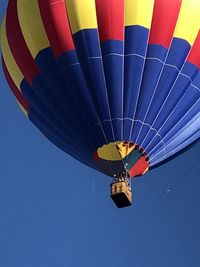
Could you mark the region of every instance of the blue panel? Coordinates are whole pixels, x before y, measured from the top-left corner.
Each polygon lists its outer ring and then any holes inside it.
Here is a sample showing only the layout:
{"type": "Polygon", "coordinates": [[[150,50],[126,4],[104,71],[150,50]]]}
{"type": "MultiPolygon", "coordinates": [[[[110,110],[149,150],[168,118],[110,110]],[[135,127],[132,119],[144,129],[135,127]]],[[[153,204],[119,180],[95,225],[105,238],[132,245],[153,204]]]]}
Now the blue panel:
{"type": "MultiPolygon", "coordinates": [[[[151,125],[158,130],[163,124],[168,116],[168,112],[174,108],[178,101],[182,96],[187,89],[190,83],[190,79],[194,79],[198,71],[196,67],[190,63],[186,62],[182,68],[182,72],[178,75],[178,71],[174,68],[170,66],[165,66],[159,83],[153,100],[151,106],[149,114],[147,116],[145,121],[151,125]],[[184,76],[188,76],[188,78],[184,76]]],[[[145,131],[145,143],[144,140],[142,144],[145,148],[153,138],[153,134],[147,133],[145,131]]]]}
{"type": "MultiPolygon", "coordinates": [[[[169,92],[169,87],[170,89],[173,84],[173,81],[176,79],[177,75],[177,70],[171,67],[167,66],[165,66],[162,72],[162,76],[161,77],[156,91],[155,92],[154,97],[150,106],[149,111],[146,116],[145,121],[145,123],[148,123],[149,125],[153,125],[154,128],[154,121],[160,110],[162,106],[162,105],[166,98],[169,92]]],[[[146,146],[148,143],[150,139],[151,141],[152,136],[147,137],[144,144],[144,139],[148,133],[149,132],[142,128],[143,135],[142,138],[140,136],[139,142],[142,142],[142,145],[146,146]]]]}
{"type": "Polygon", "coordinates": [[[60,134],[64,133],[64,135],[68,133],[68,132],[65,128],[51,111],[44,105],[40,99],[35,93],[34,91],[25,80],[23,80],[20,86],[23,94],[29,102],[32,107],[34,107],[34,111],[35,109],[48,123],[50,125],[56,129],[60,134]]]}
{"type": "MultiPolygon", "coordinates": [[[[77,53],[81,68],[91,96],[99,117],[101,121],[107,120],[107,121],[111,120],[110,107],[108,100],[108,93],[106,85],[100,47],[98,33],[96,29],[90,30],[83,30],[76,33],[73,36],[77,53]]],[[[111,121],[104,126],[108,127],[104,129],[108,140],[113,140],[112,131],[112,123],[111,121]]]]}
{"type": "Polygon", "coordinates": [[[136,111],[136,107],[140,89],[142,78],[143,72],[146,53],[148,40],[149,30],[143,27],[139,26],[126,26],[125,29],[125,49],[124,54],[125,52],[124,65],[124,106],[123,104],[124,112],[124,119],[125,117],[124,126],[124,140],[129,140],[130,133],[133,125],[133,123],[126,118],[133,120],[136,111]]]}
{"type": "Polygon", "coordinates": [[[159,133],[163,136],[164,136],[164,142],[167,142],[168,140],[169,139],[175,135],[177,131],[178,131],[182,128],[199,112],[200,108],[200,92],[195,89],[191,87],[190,87],[171,115],[163,126],[159,133]]]}
{"type": "MultiPolygon", "coordinates": [[[[111,129],[110,124],[105,126],[102,122],[103,128],[99,126],[96,132],[96,124],[100,122],[100,119],[97,113],[96,108],[91,97],[90,92],[88,87],[79,62],[76,55],[76,52],[70,51],[71,52],[66,52],[61,55],[58,60],[58,63],[70,89],[71,95],[72,93],[75,102],[71,101],[74,106],[78,106],[82,112],[78,115],[82,121],[82,117],[80,115],[83,113],[91,127],[95,128],[94,130],[92,130],[97,138],[99,144],[105,144],[107,140],[105,140],[104,133],[104,127],[106,133],[106,129],[111,129]]],[[[109,140],[113,140],[112,134],[109,140]]],[[[109,135],[107,132],[107,136],[109,135]]]]}
{"type": "Polygon", "coordinates": [[[188,76],[193,80],[196,76],[199,70],[198,70],[197,66],[196,66],[189,62],[185,62],[185,63],[181,71],[181,73],[188,76]]]}
{"type": "Polygon", "coordinates": [[[54,144],[62,150],[71,156],[90,167],[97,170],[97,168],[92,159],[91,155],[82,150],[82,151],[79,149],[75,147],[68,147],[59,140],[58,136],[52,135],[52,133],[45,129],[43,122],[40,125],[40,120],[39,122],[38,117],[35,121],[35,117],[31,117],[30,119],[45,136],[48,139],[54,144]]]}
{"type": "MultiPolygon", "coordinates": [[[[139,113],[138,118],[142,121],[151,125],[155,128],[159,129],[158,124],[162,125],[163,120],[155,125],[154,124],[154,120],[157,121],[160,119],[157,116],[167,96],[177,77],[178,73],[182,66],[185,60],[190,49],[190,45],[184,40],[176,38],[174,38],[169,49],[168,54],[166,49],[160,47],[155,45],[149,45],[148,50],[147,58],[152,58],[156,57],[162,61],[164,61],[164,66],[160,65],[161,69],[162,68],[159,74],[159,65],[152,66],[152,63],[149,67],[148,62],[145,66],[145,70],[147,69],[147,73],[145,72],[143,80],[147,79],[146,85],[143,81],[142,88],[142,92],[145,92],[140,96],[144,98],[144,102],[141,102],[141,108],[139,105],[139,113]],[[148,70],[151,69],[152,73],[148,70]],[[147,84],[149,80],[149,85],[147,84]]],[[[143,146],[146,147],[153,137],[153,133],[149,134],[149,130],[142,128],[138,136],[137,142],[143,146]]],[[[168,113],[164,111],[164,115],[168,113]]]]}
{"type": "Polygon", "coordinates": [[[172,44],[171,44],[169,52],[167,57],[166,64],[174,65],[175,66],[179,69],[181,68],[184,63],[185,60],[191,48],[190,44],[186,41],[182,39],[177,38],[173,38],[172,44]]]}
{"type": "MultiPolygon", "coordinates": [[[[77,105],[80,109],[81,114],[82,112],[83,111],[87,118],[88,122],[94,124],[98,122],[99,118],[95,107],[89,92],[89,90],[85,80],[79,63],[76,58],[76,62],[72,63],[71,62],[71,56],[72,54],[74,58],[74,53],[70,52],[65,52],[58,60],[58,62],[60,66],[62,72],[66,80],[66,82],[70,91],[70,92],[73,96],[74,101],[69,101],[72,102],[74,106],[77,105]]],[[[66,94],[65,99],[67,96],[67,91],[66,94]]],[[[66,92],[66,88],[64,87],[64,88],[66,92]]]]}
{"type": "MultiPolygon", "coordinates": [[[[173,110],[184,94],[188,88],[190,84],[190,80],[187,77],[183,76],[179,76],[176,83],[173,88],[173,89],[166,100],[164,105],[163,106],[162,110],[159,114],[158,118],[157,119],[153,125],[154,128],[159,129],[163,124],[166,120],[169,115],[173,110]]],[[[177,118],[178,120],[178,117],[177,118]]]]}
{"type": "MultiPolygon", "coordinates": [[[[39,82],[41,78],[37,77],[34,82],[36,87],[32,89],[24,79],[21,85],[21,89],[24,95],[30,103],[31,106],[35,108],[32,110],[30,107],[29,113],[29,117],[30,115],[33,121],[33,112],[35,110],[35,114],[37,111],[38,116],[34,115],[34,123],[35,124],[37,123],[37,119],[40,118],[40,125],[42,120],[45,125],[45,129],[52,133],[54,131],[55,138],[59,138],[63,140],[64,143],[69,144],[71,139],[71,146],[74,146],[74,143],[76,143],[82,133],[73,128],[69,123],[67,117],[63,117],[61,121],[57,111],[58,107],[56,105],[56,111],[54,114],[54,106],[49,106],[48,97],[44,99],[43,97],[41,88],[48,89],[44,87],[37,87],[41,84],[39,82]],[[37,96],[36,93],[34,93],[37,92],[37,96]]],[[[84,137],[85,150],[89,149],[90,151],[94,152],[98,143],[97,138],[100,131],[98,131],[98,135],[96,132],[90,130],[85,138],[84,137]]],[[[46,92],[44,96],[47,96],[46,92]]]]}
{"type": "Polygon", "coordinates": [[[83,29],[85,30],[81,30],[73,35],[73,39],[75,43],[76,53],[77,51],[78,58],[81,63],[90,57],[99,57],[101,56],[101,52],[100,48],[98,30],[96,29],[83,29]]]}
{"type": "Polygon", "coordinates": [[[29,118],[37,127],[38,128],[43,132],[43,131],[47,132],[56,139],[59,140],[60,144],[62,144],[62,149],[66,151],[66,150],[70,152],[70,153],[72,152],[70,148],[70,139],[66,137],[56,129],[54,125],[50,125],[48,121],[39,114],[35,109],[31,107],[29,110],[29,115],[28,113],[29,118]]]}
{"type": "Polygon", "coordinates": [[[154,148],[156,152],[160,150],[160,147],[161,149],[164,145],[165,144],[161,142],[161,140],[160,136],[156,135],[155,134],[154,132],[153,135],[152,142],[150,141],[148,145],[145,149],[146,153],[147,151],[148,156],[150,155],[150,163],[151,161],[151,155],[150,152],[151,154],[153,150],[154,152],[154,148]]]}
{"type": "MultiPolygon", "coordinates": [[[[141,79],[144,66],[144,59],[140,57],[134,56],[126,56],[125,59],[124,74],[125,72],[124,83],[124,118],[129,118],[133,119],[136,111],[137,99],[138,101],[140,87],[142,79],[141,79]]],[[[129,122],[125,121],[124,129],[125,139],[127,139],[128,138],[130,129],[129,128],[129,122]]]]}
{"type": "MultiPolygon", "coordinates": [[[[165,148],[167,157],[171,156],[173,151],[179,151],[182,147],[183,149],[183,144],[194,135],[200,131],[200,118],[199,116],[200,114],[198,113],[195,118],[196,119],[191,119],[191,121],[187,123],[183,129],[181,129],[178,131],[176,133],[173,137],[166,142],[165,148]]],[[[164,156],[163,152],[161,151],[160,155],[163,156],[164,156]]]]}
{"type": "Polygon", "coordinates": [[[34,80],[32,84],[33,90],[42,103],[56,118],[63,126],[65,129],[66,127],[67,132],[71,132],[72,135],[76,133],[81,133],[81,129],[78,125],[78,124],[73,123],[73,117],[71,112],[71,116],[68,116],[68,114],[62,107],[62,106],[55,96],[52,94],[50,88],[44,82],[41,76],[37,76],[34,80]],[[69,129],[68,125],[72,126],[69,129]]]}
{"type": "MultiPolygon", "coordinates": [[[[125,28],[125,42],[113,40],[106,41],[100,44],[97,29],[81,30],[73,35],[76,51],[65,52],[56,60],[50,48],[45,49],[39,53],[35,61],[41,73],[33,81],[31,86],[24,80],[21,85],[22,93],[30,103],[29,117],[45,136],[64,151],[85,164],[96,169],[96,166],[92,158],[95,151],[106,143],[118,140],[125,140],[135,142],[144,148],[149,155],[151,166],[159,164],[161,160],[166,160],[200,137],[198,116],[200,108],[200,75],[196,66],[185,61],[190,48],[186,41],[174,38],[169,50],[159,45],[148,44],[148,29],[138,26],[131,26],[125,28]]],[[[124,160],[131,165],[142,155],[133,153],[133,157],[128,157],[124,160]]]]}
{"type": "Polygon", "coordinates": [[[192,82],[192,86],[193,85],[197,87],[196,90],[198,90],[199,92],[200,88],[200,73],[199,71],[192,82]]]}
{"type": "Polygon", "coordinates": [[[130,136],[132,127],[133,127],[133,122],[132,120],[128,118],[124,118],[124,122],[123,129],[124,133],[123,134],[123,140],[128,141],[130,140],[130,136]]]}
{"type": "MultiPolygon", "coordinates": [[[[66,116],[68,119],[68,123],[74,127],[75,131],[80,131],[84,129],[86,124],[87,117],[81,116],[82,114],[80,107],[80,105],[75,105],[75,100],[72,94],[68,84],[66,78],[63,74],[61,68],[60,70],[59,65],[55,59],[51,50],[51,49],[47,48],[40,52],[36,58],[35,61],[41,72],[41,74],[45,81],[47,85],[42,85],[37,86],[35,79],[32,86],[36,85],[38,94],[40,93],[46,97],[46,100],[51,108],[54,107],[54,114],[63,121],[66,120],[66,116]]],[[[42,83],[42,79],[40,79],[39,82],[42,83]]]]}
{"type": "Polygon", "coordinates": [[[153,147],[152,145],[156,141],[152,139],[153,141],[149,149],[152,149],[151,153],[151,157],[157,154],[156,161],[158,161],[158,158],[166,155],[166,158],[172,155],[172,151],[178,151],[184,147],[179,143],[185,143],[187,139],[189,139],[194,133],[194,132],[199,130],[200,126],[199,122],[200,100],[200,74],[198,74],[193,82],[197,87],[196,89],[193,85],[189,86],[181,96],[181,98],[175,103],[176,105],[172,111],[166,114],[166,118],[162,126],[159,131],[162,137],[165,144],[164,149],[159,152],[160,149],[162,149],[163,145],[160,141],[157,145],[153,147]],[[197,119],[193,122],[195,115],[197,119]],[[176,149],[177,146],[180,149],[176,149]],[[187,127],[190,129],[188,131],[187,127]]]}
{"type": "Polygon", "coordinates": [[[101,44],[104,72],[105,78],[108,95],[110,109],[113,127],[115,140],[123,140],[123,131],[122,133],[123,121],[116,120],[117,117],[122,119],[123,115],[123,85],[124,67],[123,42],[111,40],[112,41],[107,41],[101,44]]]}
{"type": "MultiPolygon", "coordinates": [[[[67,153],[87,165],[91,166],[92,152],[86,147],[81,148],[80,146],[76,146],[76,144],[75,140],[70,141],[69,139],[68,142],[66,136],[64,139],[62,135],[61,135],[52,127],[32,108],[30,110],[29,117],[30,119],[44,135],[60,148],[67,153]]],[[[92,166],[94,167],[94,163],[92,166]]]]}
{"type": "Polygon", "coordinates": [[[60,55],[57,59],[58,64],[59,64],[62,70],[65,70],[69,68],[70,66],[71,65],[79,63],[78,60],[77,55],[75,50],[71,50],[71,51],[64,52],[64,53],[60,55]]]}
{"type": "Polygon", "coordinates": [[[102,130],[97,133],[93,130],[94,125],[99,122],[99,119],[94,106],[87,86],[79,64],[75,60],[75,56],[73,52],[68,52],[70,54],[61,56],[57,62],[50,49],[45,49],[37,55],[36,62],[48,86],[49,87],[40,84],[42,79],[38,77],[34,80],[33,85],[39,96],[52,112],[56,115],[57,119],[61,121],[61,123],[65,125],[71,133],[71,138],[77,136],[77,140],[87,128],[91,128],[90,132],[84,138],[84,142],[90,147],[94,149],[94,144],[101,143],[103,139],[106,143],[102,130]],[[63,61],[67,61],[65,66],[63,61]]]}
{"type": "MultiPolygon", "coordinates": [[[[133,126],[133,128],[131,134],[131,138],[130,140],[135,143],[139,145],[141,145],[138,141],[138,136],[141,132],[139,131],[141,130],[143,125],[141,121],[138,120],[134,121],[133,126]]],[[[149,129],[149,128],[150,127],[146,128],[149,129]]]]}
{"type": "Polygon", "coordinates": [[[175,152],[170,156],[169,156],[164,159],[163,158],[161,162],[160,159],[156,162],[154,161],[150,167],[150,170],[158,167],[161,166],[166,163],[169,162],[169,161],[174,159],[178,156],[184,153],[200,142],[200,131],[199,134],[194,135],[196,136],[193,136],[183,143],[183,145],[182,149],[177,150],[177,152],[173,151],[175,152]]]}
{"type": "Polygon", "coordinates": [[[168,49],[160,45],[154,44],[149,44],[148,47],[146,58],[151,60],[154,59],[159,60],[163,62],[165,61],[167,55],[168,49]]]}
{"type": "Polygon", "coordinates": [[[60,148],[67,153],[85,164],[91,167],[95,167],[96,168],[92,162],[92,160],[93,150],[89,149],[89,147],[87,147],[87,143],[83,142],[78,145],[75,140],[69,140],[66,135],[63,139],[63,137],[57,130],[50,126],[48,122],[47,122],[42,118],[40,114],[39,114],[32,108],[31,108],[29,113],[29,117],[30,119],[45,136],[60,148]]]}
{"type": "MultiPolygon", "coordinates": [[[[186,90],[188,82],[186,77],[177,81],[177,75],[179,75],[178,69],[180,70],[185,60],[190,49],[190,45],[185,41],[181,39],[174,38],[171,45],[167,58],[165,67],[164,68],[157,88],[154,97],[154,101],[152,101],[151,109],[151,113],[147,116],[146,120],[149,124],[153,124],[153,120],[155,119],[172,88],[172,91],[175,91],[176,99],[180,97],[178,91],[181,92],[181,88],[183,88],[182,94],[184,91],[184,87],[186,90]]],[[[192,76],[191,70],[196,72],[192,66],[190,71],[188,67],[187,75],[192,76]]],[[[171,106],[171,100],[175,98],[172,92],[172,96],[166,106],[171,106]]],[[[156,128],[160,128],[158,127],[162,125],[163,121],[162,119],[161,122],[156,124],[156,128]]],[[[168,111],[163,110],[162,113],[166,115],[168,111]]],[[[157,119],[157,123],[160,118],[157,119]]]]}
{"type": "MultiPolygon", "coordinates": [[[[153,98],[158,81],[160,77],[161,72],[163,68],[164,61],[167,53],[167,49],[159,45],[149,45],[148,47],[147,58],[145,63],[145,67],[143,75],[139,98],[135,118],[137,120],[144,121],[146,117],[150,107],[150,104],[153,98]]],[[[143,140],[144,136],[142,129],[134,131],[135,135],[134,138],[136,139],[136,143],[141,144],[141,140],[143,140]],[[139,136],[141,138],[138,140],[139,136]],[[139,130],[139,134],[138,136],[138,132],[139,130]]]]}
{"type": "Polygon", "coordinates": [[[121,54],[119,55],[124,55],[124,43],[123,41],[115,40],[108,40],[101,43],[101,50],[102,56],[104,56],[108,55],[112,53],[121,54]]]}
{"type": "Polygon", "coordinates": [[[125,29],[125,55],[130,54],[138,54],[144,57],[145,57],[146,53],[147,45],[148,41],[149,29],[136,25],[138,26],[126,26],[125,29]]]}
{"type": "MultiPolygon", "coordinates": [[[[172,148],[167,154],[165,151],[161,151],[162,153],[156,155],[152,161],[151,163],[152,167],[154,165],[158,165],[160,162],[165,161],[171,157],[175,157],[181,153],[182,152],[184,152],[185,148],[195,142],[200,139],[200,130],[199,130],[195,133],[189,138],[185,140],[179,146],[175,146],[173,150],[172,148]]],[[[199,125],[199,122],[198,123],[199,125]]]]}
{"type": "MultiPolygon", "coordinates": [[[[197,113],[196,111],[196,115],[193,115],[193,116],[183,127],[178,130],[174,134],[170,139],[169,137],[167,142],[166,140],[166,146],[170,145],[171,147],[171,143],[175,142],[175,146],[174,147],[178,146],[181,143],[185,140],[191,137],[194,133],[200,129],[200,109],[199,109],[197,113]]],[[[198,104],[199,106],[199,103],[198,104]]]]}
{"type": "Polygon", "coordinates": [[[193,82],[194,86],[192,84],[182,96],[176,107],[171,115],[165,123],[160,131],[161,135],[165,136],[166,134],[168,135],[164,138],[165,142],[173,136],[178,131],[182,128],[199,112],[200,108],[200,72],[196,77],[193,82]],[[170,134],[168,134],[168,133],[170,129],[170,134]]]}

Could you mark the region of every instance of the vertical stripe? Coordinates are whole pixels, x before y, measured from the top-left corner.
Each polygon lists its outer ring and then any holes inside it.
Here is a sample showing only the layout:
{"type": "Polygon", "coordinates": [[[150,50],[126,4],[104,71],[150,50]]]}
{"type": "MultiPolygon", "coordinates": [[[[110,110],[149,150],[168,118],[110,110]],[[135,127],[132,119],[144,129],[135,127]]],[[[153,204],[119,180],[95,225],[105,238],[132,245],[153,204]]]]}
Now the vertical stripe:
{"type": "Polygon", "coordinates": [[[66,0],[67,10],[68,15],[69,17],[72,33],[75,33],[83,29],[90,29],[97,28],[96,12],[95,5],[95,0],[66,0]]]}
{"type": "MultiPolygon", "coordinates": [[[[149,30],[143,27],[139,26],[127,26],[125,29],[125,51],[124,74],[124,118],[134,118],[136,111],[141,85],[143,75],[145,60],[146,53],[147,49],[149,30]]],[[[130,136],[130,132],[132,128],[133,122],[129,119],[124,120],[124,136],[125,140],[129,140],[130,136]]]]}
{"type": "Polygon", "coordinates": [[[190,52],[187,60],[198,67],[200,70],[200,31],[199,31],[193,46],[190,52]]]}
{"type": "Polygon", "coordinates": [[[136,110],[139,97],[145,62],[145,58],[147,50],[147,46],[149,35],[149,30],[151,27],[152,17],[154,5],[154,0],[125,0],[125,50],[124,73],[124,117],[125,117],[123,129],[124,129],[124,136],[125,140],[134,140],[130,139],[133,127],[136,110]]]}
{"type": "MultiPolygon", "coordinates": [[[[124,42],[123,44],[124,36],[124,1],[120,0],[96,0],[97,13],[98,27],[100,36],[102,56],[104,69],[104,73],[105,77],[111,114],[111,117],[114,119],[123,117],[123,86],[124,64],[124,42]]],[[[117,120],[113,120],[114,135],[117,141],[123,139],[123,134],[122,129],[123,125],[123,121],[117,120]]]]}
{"type": "Polygon", "coordinates": [[[169,47],[176,23],[178,17],[181,4],[180,0],[169,0],[165,1],[161,0],[155,0],[155,4],[153,14],[151,29],[150,34],[150,38],[149,43],[152,44],[157,44],[162,45],[167,48],[169,47]]]}
{"type": "Polygon", "coordinates": [[[198,0],[183,0],[180,12],[179,19],[178,19],[175,31],[174,36],[179,38],[184,39],[190,43],[192,45],[197,35],[199,30],[200,20],[200,1],[198,0]]]}
{"type": "Polygon", "coordinates": [[[99,33],[101,42],[108,40],[124,40],[124,0],[96,0],[96,7],[98,26],[99,33]]]}
{"type": "Polygon", "coordinates": [[[26,80],[31,84],[33,80],[39,73],[39,71],[30,53],[23,37],[19,23],[17,11],[17,0],[13,0],[13,1],[9,3],[7,10],[6,23],[6,30],[8,38],[9,45],[16,62],[19,68],[23,74],[26,80]]]}
{"type": "Polygon", "coordinates": [[[29,104],[28,102],[22,94],[20,90],[17,87],[11,77],[5,64],[4,58],[2,56],[2,64],[6,79],[12,91],[15,96],[18,103],[20,107],[25,114],[27,116],[28,116],[27,113],[29,108],[29,104]]]}
{"type": "Polygon", "coordinates": [[[9,46],[6,34],[5,23],[6,18],[4,17],[1,28],[1,42],[2,52],[6,66],[11,77],[18,89],[20,90],[20,85],[23,79],[24,78],[22,73],[16,63],[9,46]]]}
{"type": "Polygon", "coordinates": [[[149,29],[151,24],[152,15],[154,3],[154,0],[124,0],[125,2],[125,26],[130,26],[137,25],[142,26],[149,29]]]}
{"type": "Polygon", "coordinates": [[[69,51],[74,49],[74,46],[72,37],[69,23],[66,11],[66,7],[65,0],[60,1],[54,0],[39,0],[39,3],[40,11],[45,29],[53,52],[54,52],[55,56],[58,57],[64,52],[69,51]]]}
{"type": "Polygon", "coordinates": [[[20,24],[21,29],[26,43],[29,49],[31,54],[34,59],[41,50],[50,46],[43,24],[41,17],[39,8],[38,1],[34,0],[35,1],[19,0],[17,2],[17,4],[18,16],[20,24]]]}

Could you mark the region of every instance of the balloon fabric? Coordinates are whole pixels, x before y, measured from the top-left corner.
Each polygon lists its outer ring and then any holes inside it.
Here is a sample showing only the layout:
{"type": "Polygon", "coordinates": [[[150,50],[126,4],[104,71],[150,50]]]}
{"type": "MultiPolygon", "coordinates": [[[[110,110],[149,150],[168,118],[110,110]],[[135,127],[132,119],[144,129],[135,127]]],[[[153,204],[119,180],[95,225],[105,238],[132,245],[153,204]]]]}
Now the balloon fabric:
{"type": "Polygon", "coordinates": [[[19,105],[25,114],[32,122],[50,141],[70,155],[83,163],[112,177],[119,177],[125,174],[131,177],[142,175],[147,171],[167,161],[181,153],[200,138],[200,35],[199,31],[200,19],[200,0],[181,0],[70,0],[62,1],[52,0],[9,0],[7,10],[1,28],[1,43],[3,67],[7,81],[19,105]]]}

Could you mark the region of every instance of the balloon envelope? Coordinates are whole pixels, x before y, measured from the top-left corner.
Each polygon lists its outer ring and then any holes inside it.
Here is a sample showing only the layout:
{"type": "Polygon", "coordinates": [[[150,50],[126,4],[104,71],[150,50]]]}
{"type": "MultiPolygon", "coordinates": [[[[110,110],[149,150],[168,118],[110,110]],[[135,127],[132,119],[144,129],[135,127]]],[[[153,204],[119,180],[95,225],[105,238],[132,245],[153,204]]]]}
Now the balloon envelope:
{"type": "Polygon", "coordinates": [[[149,169],[159,165],[182,152],[200,138],[200,35],[199,31],[200,19],[200,1],[181,0],[74,0],[59,1],[55,0],[9,0],[6,15],[2,23],[1,34],[2,61],[6,78],[21,108],[28,117],[48,139],[71,156],[91,167],[111,176],[119,176],[125,172],[131,177],[143,174],[149,169]]]}

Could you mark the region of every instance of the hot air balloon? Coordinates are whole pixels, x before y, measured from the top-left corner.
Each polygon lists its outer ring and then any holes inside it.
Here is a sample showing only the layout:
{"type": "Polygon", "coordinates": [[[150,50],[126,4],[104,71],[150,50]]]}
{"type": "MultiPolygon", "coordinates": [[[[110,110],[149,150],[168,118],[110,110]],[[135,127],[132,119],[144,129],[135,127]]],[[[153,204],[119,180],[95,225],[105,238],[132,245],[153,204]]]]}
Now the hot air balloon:
{"type": "Polygon", "coordinates": [[[44,136],[61,149],[79,161],[111,177],[111,196],[118,207],[130,206],[132,202],[130,179],[139,176],[171,159],[184,151],[200,139],[200,35],[199,31],[200,19],[200,0],[61,0],[10,0],[2,23],[1,34],[2,63],[7,81],[21,109],[44,136]]]}

